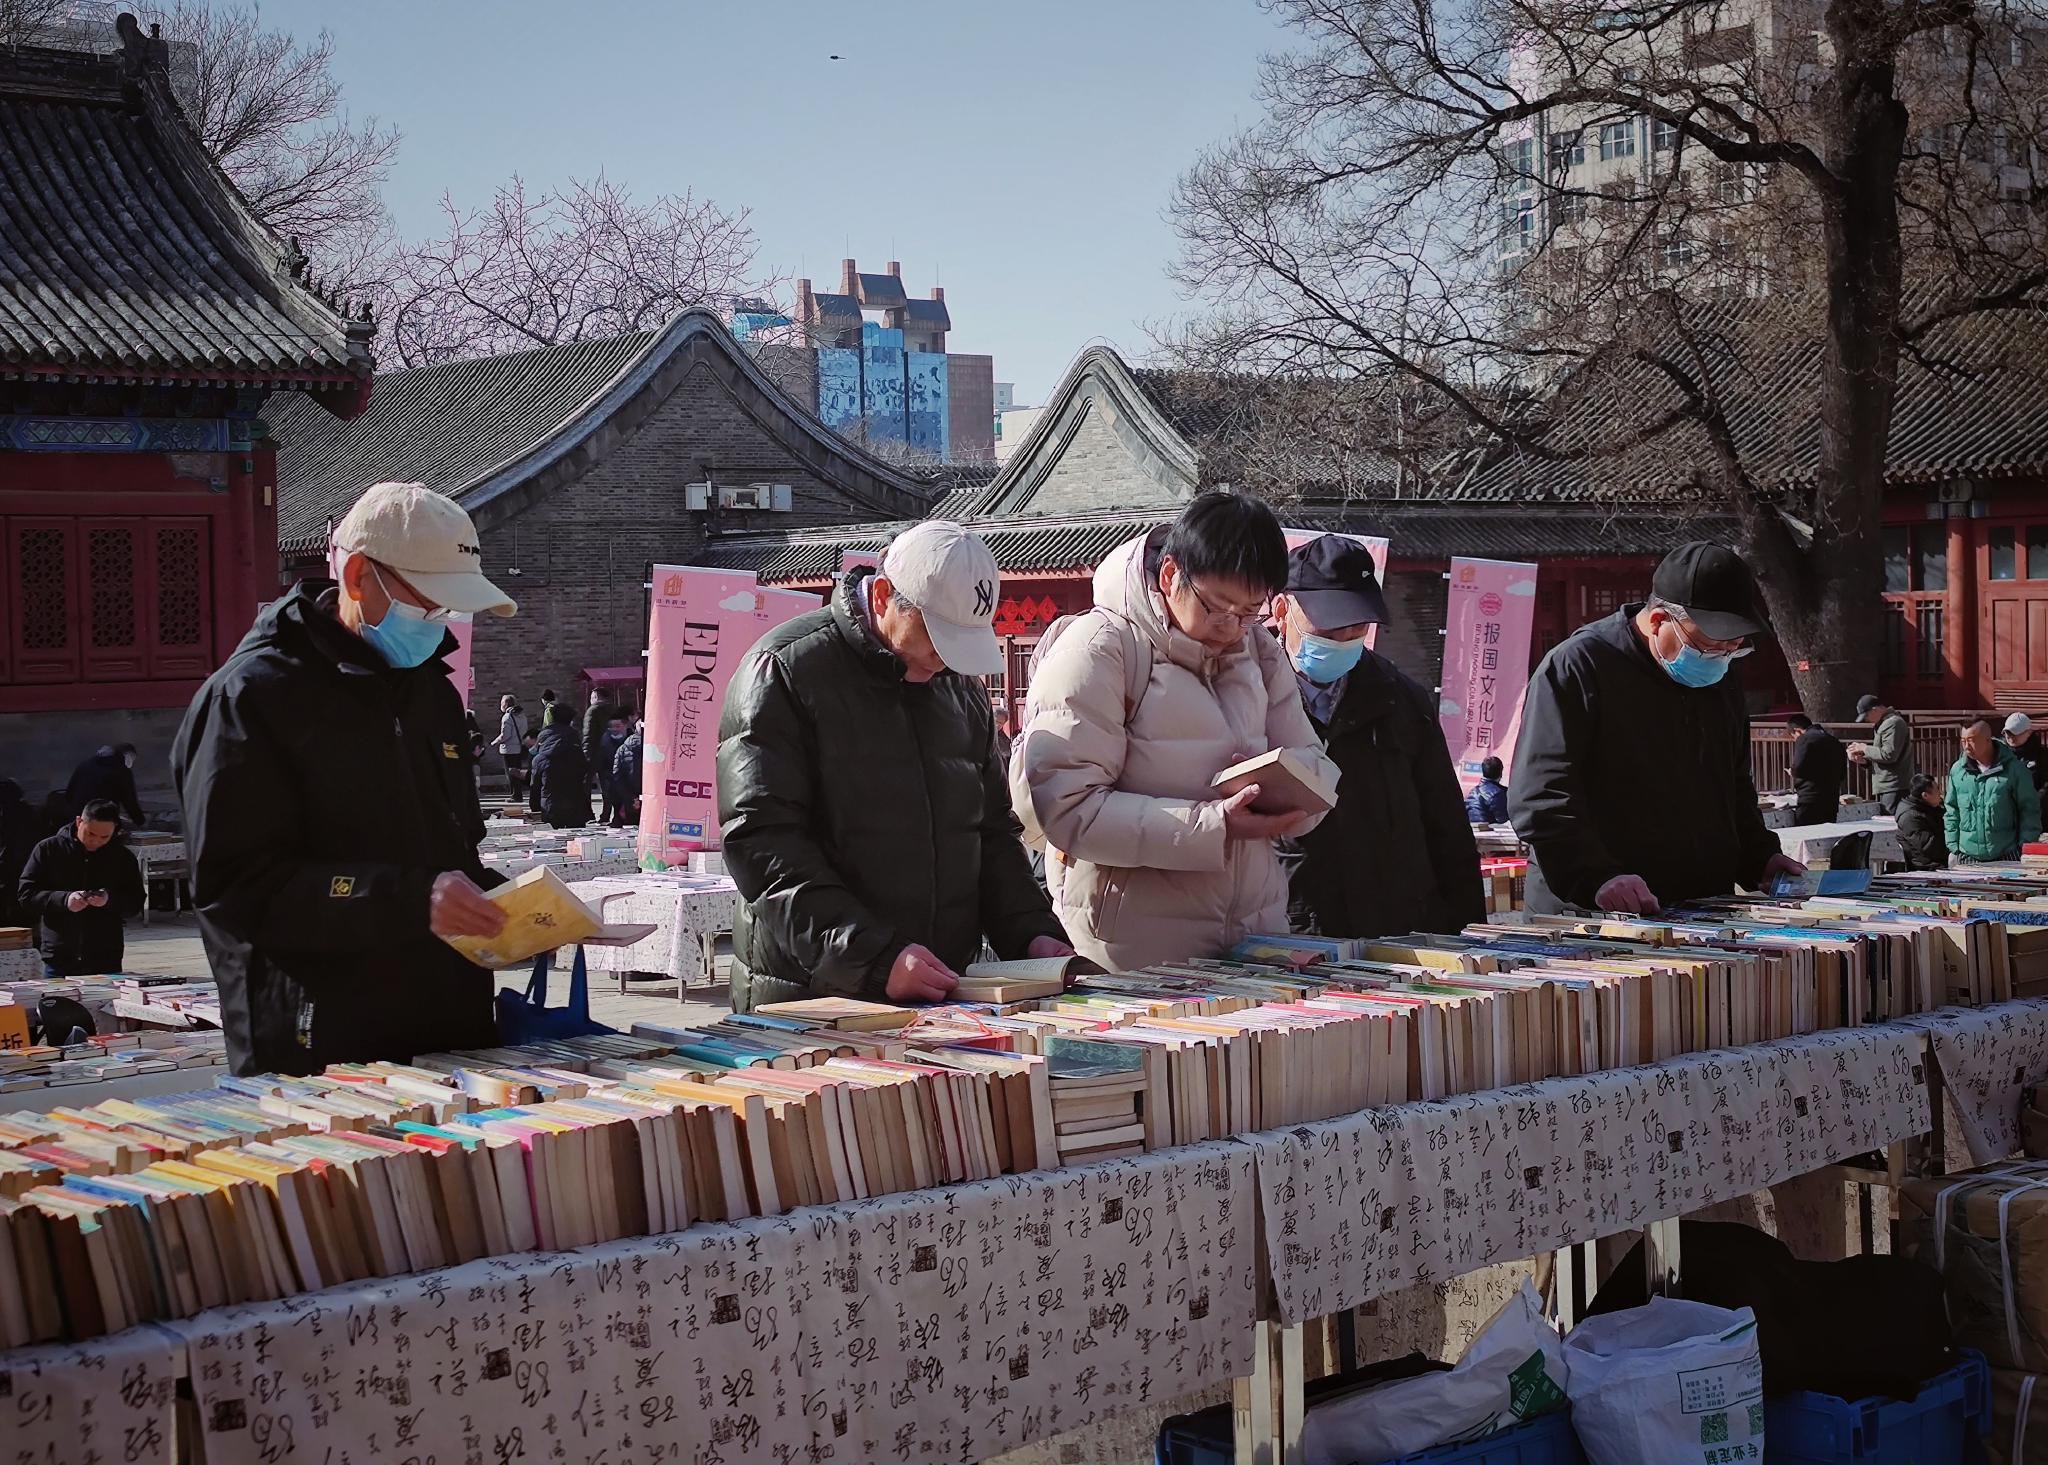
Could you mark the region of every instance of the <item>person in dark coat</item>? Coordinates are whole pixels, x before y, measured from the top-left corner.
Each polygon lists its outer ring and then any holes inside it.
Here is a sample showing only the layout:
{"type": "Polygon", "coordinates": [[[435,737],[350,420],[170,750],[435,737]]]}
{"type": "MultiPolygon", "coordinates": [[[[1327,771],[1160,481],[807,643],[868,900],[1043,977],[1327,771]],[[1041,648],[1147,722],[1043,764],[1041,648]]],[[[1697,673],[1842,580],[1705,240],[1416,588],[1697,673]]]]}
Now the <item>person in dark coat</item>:
{"type": "Polygon", "coordinates": [[[1908,870],[1935,870],[1947,868],[1950,853],[1945,838],[1944,800],[1937,780],[1925,773],[1915,773],[1908,784],[1908,799],[1900,805],[1896,818],[1898,839],[1908,870]]]}
{"type": "Polygon", "coordinates": [[[43,949],[47,975],[62,977],[120,972],[124,951],[123,919],[140,912],[144,903],[144,883],[134,855],[119,841],[121,809],[111,799],[90,800],[69,828],[36,843],[20,873],[17,887],[19,902],[33,912],[46,928],[43,949]]]}
{"type": "Polygon", "coordinates": [[[2028,714],[2015,712],[2006,718],[2002,730],[2002,740],[2027,768],[2038,794],[2048,787],[2048,749],[2028,714]]]}
{"type": "Polygon", "coordinates": [[[565,715],[542,729],[531,764],[533,809],[556,829],[580,829],[591,821],[591,808],[587,770],[580,747],[565,715]]]}
{"type": "Polygon", "coordinates": [[[623,734],[611,759],[611,778],[609,795],[612,810],[611,823],[616,827],[634,827],[639,821],[642,784],[642,758],[644,742],[644,720],[636,720],[632,730],[623,734]]]}
{"type": "Polygon", "coordinates": [[[448,612],[513,614],[515,604],[482,575],[476,530],[454,501],[414,484],[371,487],[332,533],[341,583],[305,581],[263,612],[229,660],[204,683],[179,729],[172,755],[204,944],[219,987],[229,1060],[234,1073],[311,1073],[337,1061],[406,1060],[415,1053],[487,1045],[496,1040],[492,974],[470,963],[440,937],[498,935],[505,916],[482,892],[503,881],[477,858],[484,827],[466,745],[467,723],[445,659],[458,645],[442,619],[448,612]]]}
{"type": "Polygon", "coordinates": [[[725,862],[742,898],[734,935],[733,1007],[826,994],[901,1001],[942,1000],[987,939],[1002,959],[1072,954],[1044,888],[1034,880],[994,748],[990,702],[979,677],[1001,670],[1002,654],[991,627],[1000,575],[985,543],[954,524],[929,520],[896,537],[878,570],[857,568],[841,581],[829,606],[797,617],[769,633],[744,659],[728,690],[719,726],[717,789],[725,862]]]}
{"type": "Polygon", "coordinates": [[[1431,695],[1364,644],[1367,633],[1387,614],[1370,553],[1354,539],[1325,534],[1289,552],[1287,589],[1271,603],[1310,720],[1340,772],[1336,807],[1320,825],[1280,845],[1289,873],[1289,917],[1295,929],[1335,937],[1374,937],[1413,931],[1453,932],[1486,916],[1475,841],[1431,695]]]}
{"type": "Polygon", "coordinates": [[[144,823],[133,772],[136,756],[135,745],[123,743],[101,747],[74,770],[66,789],[69,816],[75,816],[94,800],[110,800],[121,810],[131,825],[138,827],[144,823]]]}
{"type": "Polygon", "coordinates": [[[1497,757],[1488,757],[1481,762],[1481,779],[1465,797],[1465,811],[1469,823],[1476,825],[1495,825],[1508,823],[1508,791],[1503,781],[1504,763],[1497,757]]]}
{"type": "Polygon", "coordinates": [[[579,730],[579,741],[590,777],[601,795],[604,791],[609,765],[601,756],[601,745],[615,712],[602,690],[593,687],[588,706],[583,710],[579,730]]]}
{"type": "Polygon", "coordinates": [[[38,811],[29,805],[19,784],[11,779],[0,779],[0,925],[22,925],[33,919],[33,913],[18,902],[17,888],[20,876],[31,851],[42,837],[43,827],[38,811]]]}
{"type": "Polygon", "coordinates": [[[613,713],[601,735],[596,750],[595,767],[602,797],[601,822],[610,825],[617,823],[622,808],[632,802],[631,790],[637,790],[639,776],[637,750],[633,760],[629,783],[622,778],[618,768],[619,753],[630,737],[626,718],[613,713]],[[621,799],[622,788],[630,791],[621,799]]]}
{"type": "Polygon", "coordinates": [[[1526,694],[1510,797],[1511,822],[1532,851],[1526,904],[1537,913],[1556,913],[1568,906],[1645,914],[1743,887],[1759,890],[1774,873],[1804,873],[1764,825],[1750,771],[1748,717],[1734,663],[1765,628],[1750,570],[1730,549],[1696,541],[1668,554],[1653,576],[1651,597],[1580,629],[1543,658],[1526,694]]]}
{"type": "Polygon", "coordinates": [[[1848,759],[1846,747],[1830,732],[1801,713],[1789,716],[1786,723],[1799,733],[1791,751],[1790,768],[1795,794],[1794,823],[1800,826],[1833,822],[1840,816],[1842,787],[1846,778],[1848,759]]]}

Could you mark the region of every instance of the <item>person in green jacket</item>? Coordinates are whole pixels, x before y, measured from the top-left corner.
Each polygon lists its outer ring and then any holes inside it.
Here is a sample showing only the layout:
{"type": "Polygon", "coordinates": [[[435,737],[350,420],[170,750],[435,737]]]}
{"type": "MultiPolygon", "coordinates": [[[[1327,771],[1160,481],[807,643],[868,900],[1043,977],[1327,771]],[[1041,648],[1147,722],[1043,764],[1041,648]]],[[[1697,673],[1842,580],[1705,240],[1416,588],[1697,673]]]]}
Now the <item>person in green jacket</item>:
{"type": "Polygon", "coordinates": [[[1952,854],[1973,862],[2018,860],[2024,844],[2037,840],[2042,832],[2041,802],[2025,762],[1999,740],[1989,718],[1978,718],[1962,730],[1962,753],[1950,771],[1944,807],[1945,839],[1952,854]]]}

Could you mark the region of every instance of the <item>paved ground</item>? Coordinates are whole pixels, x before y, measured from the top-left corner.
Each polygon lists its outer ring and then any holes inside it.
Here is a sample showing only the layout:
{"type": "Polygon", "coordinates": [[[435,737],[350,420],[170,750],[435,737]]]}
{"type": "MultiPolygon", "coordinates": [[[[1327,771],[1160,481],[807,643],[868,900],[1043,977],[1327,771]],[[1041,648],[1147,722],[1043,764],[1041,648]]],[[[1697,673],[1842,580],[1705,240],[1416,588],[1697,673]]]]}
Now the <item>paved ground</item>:
{"type": "MultiPolygon", "coordinates": [[[[678,1001],[674,982],[628,982],[622,995],[615,974],[599,973],[591,980],[591,1005],[593,1018],[617,1029],[629,1029],[636,1020],[696,1025],[712,1021],[730,1009],[722,989],[692,989],[686,1001],[678,1001]]],[[[128,923],[124,970],[135,974],[168,975],[198,980],[211,976],[195,918],[190,912],[154,915],[146,927],[139,920],[128,923]]],[[[567,1000],[567,976],[558,970],[550,983],[549,1003],[560,1004],[567,1000]]],[[[525,987],[524,973],[506,973],[499,984],[525,987]]],[[[718,966],[722,979],[727,961],[722,956],[718,966]]]]}

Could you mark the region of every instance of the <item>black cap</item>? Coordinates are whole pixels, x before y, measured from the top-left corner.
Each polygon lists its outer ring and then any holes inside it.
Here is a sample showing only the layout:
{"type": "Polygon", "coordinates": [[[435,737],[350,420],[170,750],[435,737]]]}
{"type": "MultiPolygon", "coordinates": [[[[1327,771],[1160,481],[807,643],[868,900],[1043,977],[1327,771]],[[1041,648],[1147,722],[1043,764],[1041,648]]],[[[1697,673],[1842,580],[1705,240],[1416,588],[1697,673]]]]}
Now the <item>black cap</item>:
{"type": "Polygon", "coordinates": [[[1757,602],[1756,586],[1747,566],[1735,552],[1722,545],[1702,540],[1683,545],[1666,556],[1654,573],[1651,590],[1659,598],[1683,608],[1687,619],[1714,640],[1730,640],[1763,634],[1765,627],[1757,602]]]}
{"type": "Polygon", "coordinates": [[[1867,716],[1871,710],[1883,704],[1877,696],[1870,694],[1866,694],[1858,699],[1856,706],[1856,714],[1859,719],[1867,716]]]}
{"type": "Polygon", "coordinates": [[[1341,534],[1323,534],[1289,552],[1286,593],[1296,601],[1312,626],[1322,631],[1360,624],[1377,624],[1387,620],[1387,608],[1369,551],[1357,541],[1341,534]]]}

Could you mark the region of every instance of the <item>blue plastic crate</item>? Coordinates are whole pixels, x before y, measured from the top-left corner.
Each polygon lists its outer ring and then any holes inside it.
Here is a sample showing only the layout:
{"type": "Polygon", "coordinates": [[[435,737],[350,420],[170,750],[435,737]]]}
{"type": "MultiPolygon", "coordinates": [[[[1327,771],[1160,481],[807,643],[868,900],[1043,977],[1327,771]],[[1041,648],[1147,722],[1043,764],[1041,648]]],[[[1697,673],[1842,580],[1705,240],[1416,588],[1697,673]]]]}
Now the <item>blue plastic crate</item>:
{"type": "MultiPolygon", "coordinates": [[[[1442,1446],[1389,1461],[1383,1465],[1585,1465],[1585,1459],[1570,1423],[1569,1410],[1562,1410],[1471,1443],[1442,1446]]],[[[1161,1430],[1155,1452],[1156,1465],[1232,1465],[1233,1437],[1230,1407],[1218,1406],[1168,1420],[1161,1430]]]]}
{"type": "Polygon", "coordinates": [[[1907,1402],[1874,1396],[1853,1402],[1823,1394],[1804,1391],[1767,1398],[1765,1465],[1833,1465],[1837,1462],[1874,1462],[1878,1465],[1963,1465],[1983,1459],[1979,1441],[1991,1426],[1990,1373],[1983,1354],[1964,1349],[1956,1366],[1924,1384],[1917,1398],[1907,1402]]]}

